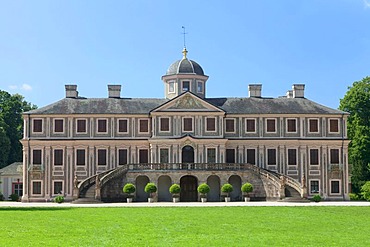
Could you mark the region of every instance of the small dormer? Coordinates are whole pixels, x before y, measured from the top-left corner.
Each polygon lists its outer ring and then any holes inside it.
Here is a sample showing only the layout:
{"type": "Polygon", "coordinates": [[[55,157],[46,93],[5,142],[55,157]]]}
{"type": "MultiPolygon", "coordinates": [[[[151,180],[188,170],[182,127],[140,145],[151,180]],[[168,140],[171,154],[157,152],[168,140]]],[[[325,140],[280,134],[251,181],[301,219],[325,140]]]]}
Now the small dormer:
{"type": "Polygon", "coordinates": [[[197,95],[202,98],[205,98],[206,92],[206,81],[208,80],[208,76],[204,75],[204,71],[200,65],[194,61],[187,58],[188,51],[184,48],[182,52],[184,57],[180,60],[178,60],[171,64],[166,73],[167,74],[161,77],[165,85],[165,96],[167,99],[171,99],[183,93],[184,92],[189,91],[197,95]]]}

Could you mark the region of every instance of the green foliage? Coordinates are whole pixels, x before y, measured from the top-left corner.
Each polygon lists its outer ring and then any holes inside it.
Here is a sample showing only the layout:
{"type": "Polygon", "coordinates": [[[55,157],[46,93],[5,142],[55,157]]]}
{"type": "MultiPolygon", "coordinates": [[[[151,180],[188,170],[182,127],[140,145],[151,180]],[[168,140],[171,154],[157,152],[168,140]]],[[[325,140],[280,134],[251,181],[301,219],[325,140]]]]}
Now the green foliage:
{"type": "Polygon", "coordinates": [[[317,194],[313,196],[312,200],[315,202],[320,202],[321,200],[321,196],[318,194],[317,194]]]}
{"type": "Polygon", "coordinates": [[[367,181],[361,188],[361,194],[364,199],[368,201],[370,201],[370,181],[367,181]]]}
{"type": "Polygon", "coordinates": [[[353,193],[349,193],[350,200],[353,201],[358,201],[362,200],[361,195],[360,195],[353,193]]]}
{"type": "Polygon", "coordinates": [[[229,197],[229,192],[230,194],[233,190],[233,186],[231,184],[227,183],[225,184],[221,187],[221,191],[224,193],[227,193],[227,197],[229,197]]]}
{"type": "Polygon", "coordinates": [[[340,109],[350,113],[347,124],[348,128],[348,136],[351,141],[349,145],[349,162],[352,166],[351,171],[352,175],[351,179],[353,187],[353,191],[356,193],[360,192],[361,186],[368,180],[370,180],[370,172],[369,168],[370,160],[370,77],[367,77],[362,80],[354,82],[351,88],[350,86],[347,92],[343,99],[340,100],[340,109]]]}
{"type": "Polygon", "coordinates": [[[151,195],[157,191],[157,188],[155,184],[153,183],[147,183],[147,184],[144,189],[145,192],[150,194],[151,198],[153,196],[151,195]]]}
{"type": "Polygon", "coordinates": [[[209,194],[210,188],[208,185],[209,184],[204,183],[202,184],[200,184],[197,189],[197,190],[201,195],[203,198],[208,192],[209,194]]]}
{"type": "Polygon", "coordinates": [[[23,135],[23,124],[22,113],[29,110],[38,108],[36,106],[29,103],[25,101],[23,96],[16,94],[12,95],[5,91],[0,90],[0,146],[2,147],[0,150],[0,168],[10,164],[17,161],[22,161],[22,146],[19,141],[23,135]]]}
{"type": "Polygon", "coordinates": [[[4,197],[2,193],[0,191],[0,201],[4,201],[4,197]]]}
{"type": "Polygon", "coordinates": [[[128,184],[125,184],[123,188],[123,192],[128,194],[130,197],[136,190],[135,185],[131,183],[126,183],[128,184]]]}
{"type": "Polygon", "coordinates": [[[9,194],[9,199],[12,201],[19,201],[19,196],[16,194],[11,194],[10,196],[9,194]]]}
{"type": "Polygon", "coordinates": [[[241,188],[241,190],[242,192],[247,194],[247,196],[249,192],[250,194],[253,190],[253,186],[252,184],[247,182],[248,183],[243,184],[241,188]]]}
{"type": "Polygon", "coordinates": [[[181,191],[180,185],[176,184],[174,184],[170,186],[169,191],[171,194],[179,194],[181,191]]]}
{"type": "Polygon", "coordinates": [[[54,199],[54,202],[59,203],[63,203],[64,201],[64,197],[60,195],[58,197],[57,195],[54,199]]]}

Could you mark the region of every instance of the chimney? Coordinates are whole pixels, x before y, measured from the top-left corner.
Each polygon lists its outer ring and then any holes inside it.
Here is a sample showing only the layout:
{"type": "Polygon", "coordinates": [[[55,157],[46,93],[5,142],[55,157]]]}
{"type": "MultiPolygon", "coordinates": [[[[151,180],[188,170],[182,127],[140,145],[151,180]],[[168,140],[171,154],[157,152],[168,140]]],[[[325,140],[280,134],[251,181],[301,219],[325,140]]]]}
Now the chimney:
{"type": "Polygon", "coordinates": [[[66,97],[67,98],[77,98],[78,96],[77,85],[65,85],[66,97]]]}
{"type": "Polygon", "coordinates": [[[261,98],[261,96],[262,84],[250,84],[248,87],[249,93],[249,97],[261,98]]]}
{"type": "Polygon", "coordinates": [[[286,97],[289,98],[293,98],[293,90],[288,90],[286,94],[286,97]]]}
{"type": "Polygon", "coordinates": [[[121,89],[121,85],[108,85],[108,97],[111,98],[120,98],[121,89]]]}
{"type": "Polygon", "coordinates": [[[293,84],[292,88],[293,90],[293,98],[304,98],[304,93],[305,85],[303,84],[293,84]]]}

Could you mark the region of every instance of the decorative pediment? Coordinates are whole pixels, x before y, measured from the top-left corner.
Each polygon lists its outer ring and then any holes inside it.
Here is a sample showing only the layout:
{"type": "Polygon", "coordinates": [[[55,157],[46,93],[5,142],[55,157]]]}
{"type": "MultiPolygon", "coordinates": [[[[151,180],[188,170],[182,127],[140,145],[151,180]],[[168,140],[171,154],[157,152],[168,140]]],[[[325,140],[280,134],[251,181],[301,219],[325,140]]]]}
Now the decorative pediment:
{"type": "Polygon", "coordinates": [[[209,103],[205,101],[199,97],[189,92],[187,92],[175,98],[154,110],[151,112],[172,111],[205,111],[218,112],[222,112],[224,111],[220,109],[209,103]]]}

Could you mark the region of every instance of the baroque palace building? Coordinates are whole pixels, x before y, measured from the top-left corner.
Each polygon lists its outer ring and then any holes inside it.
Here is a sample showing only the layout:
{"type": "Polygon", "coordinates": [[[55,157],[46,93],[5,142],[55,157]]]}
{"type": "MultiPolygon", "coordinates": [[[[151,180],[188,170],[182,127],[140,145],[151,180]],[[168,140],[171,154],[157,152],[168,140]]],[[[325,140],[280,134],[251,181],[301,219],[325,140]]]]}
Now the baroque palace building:
{"type": "Polygon", "coordinates": [[[23,202],[40,201],[49,201],[58,194],[63,194],[69,201],[86,198],[107,201],[124,201],[126,196],[122,191],[123,185],[128,182],[136,184],[135,201],[146,201],[148,196],[143,189],[149,181],[158,186],[156,201],[170,201],[169,187],[175,182],[181,185],[180,201],[198,201],[197,185],[207,183],[212,188],[207,196],[209,201],[222,201],[221,186],[225,183],[233,184],[232,201],[242,200],[241,185],[247,181],[255,185],[251,200],[275,200],[291,198],[311,197],[318,193],[326,200],[347,200],[349,192],[348,141],[346,130],[348,113],[323,106],[304,97],[305,84],[294,84],[284,97],[272,98],[262,97],[262,84],[249,84],[249,96],[240,98],[206,98],[207,77],[199,64],[187,58],[187,51],[184,47],[182,59],[174,62],[162,77],[166,97],[159,99],[121,97],[121,85],[108,85],[108,98],[87,98],[78,96],[77,85],[65,85],[66,98],[41,108],[24,113],[23,162],[23,202]]]}

